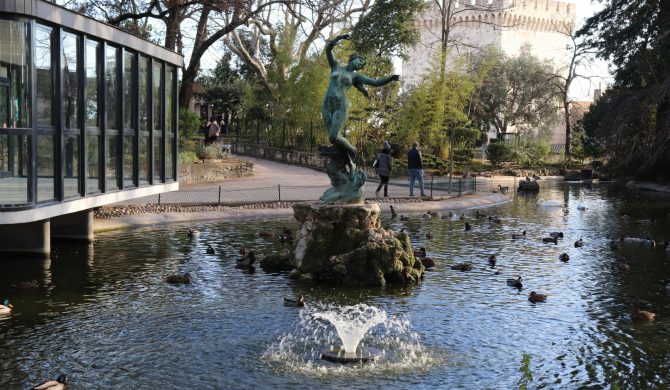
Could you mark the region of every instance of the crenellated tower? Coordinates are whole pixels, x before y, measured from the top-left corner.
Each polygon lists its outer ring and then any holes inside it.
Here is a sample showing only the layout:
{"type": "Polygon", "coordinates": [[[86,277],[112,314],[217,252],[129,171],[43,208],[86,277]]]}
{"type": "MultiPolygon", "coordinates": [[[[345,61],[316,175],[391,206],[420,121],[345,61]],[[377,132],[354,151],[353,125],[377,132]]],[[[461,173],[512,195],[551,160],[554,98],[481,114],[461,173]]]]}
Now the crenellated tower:
{"type": "MultiPolygon", "coordinates": [[[[452,64],[460,55],[477,51],[489,46],[493,46],[510,56],[516,55],[524,44],[530,44],[533,55],[554,62],[555,68],[562,68],[567,64],[568,58],[566,47],[570,42],[569,38],[564,34],[574,27],[576,15],[575,10],[576,4],[561,1],[547,0],[456,0],[454,16],[451,21],[450,48],[448,63],[452,64]]],[[[431,6],[416,21],[421,35],[420,42],[414,47],[408,50],[408,59],[403,62],[402,73],[404,83],[417,84],[431,68],[440,48],[440,33],[441,19],[438,9],[431,0],[431,6]]]]}

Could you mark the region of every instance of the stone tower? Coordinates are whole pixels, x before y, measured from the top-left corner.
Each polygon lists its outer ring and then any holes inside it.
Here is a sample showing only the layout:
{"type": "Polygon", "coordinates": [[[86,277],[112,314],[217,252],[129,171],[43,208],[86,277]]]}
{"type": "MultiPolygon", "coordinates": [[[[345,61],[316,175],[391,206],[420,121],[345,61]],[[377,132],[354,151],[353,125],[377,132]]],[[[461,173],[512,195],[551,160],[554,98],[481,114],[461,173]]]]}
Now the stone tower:
{"type": "MultiPolygon", "coordinates": [[[[566,47],[570,42],[569,38],[558,31],[575,25],[575,4],[551,0],[455,0],[456,8],[451,23],[450,53],[448,62],[452,63],[460,55],[479,50],[492,45],[511,57],[516,55],[524,44],[529,44],[533,55],[553,62],[556,67],[564,67],[568,60],[566,47]]],[[[404,61],[402,67],[403,81],[409,84],[416,84],[421,80],[435,62],[440,48],[440,29],[441,21],[439,12],[433,1],[430,6],[417,20],[421,36],[419,44],[408,50],[408,59],[404,61]]]]}
{"type": "MultiPolygon", "coordinates": [[[[566,46],[570,44],[569,37],[559,32],[574,27],[576,19],[575,4],[562,1],[546,0],[455,0],[455,11],[451,20],[450,47],[448,66],[453,64],[456,59],[462,55],[480,50],[488,46],[493,46],[509,56],[516,56],[524,44],[530,45],[532,54],[539,58],[551,61],[556,71],[567,66],[569,58],[566,46]]],[[[407,51],[408,59],[403,61],[402,70],[402,79],[405,85],[414,85],[420,82],[439,61],[441,17],[436,5],[431,0],[430,7],[416,19],[421,34],[420,43],[407,51]]],[[[564,129],[559,125],[554,133],[552,144],[564,144],[564,129]]]]}

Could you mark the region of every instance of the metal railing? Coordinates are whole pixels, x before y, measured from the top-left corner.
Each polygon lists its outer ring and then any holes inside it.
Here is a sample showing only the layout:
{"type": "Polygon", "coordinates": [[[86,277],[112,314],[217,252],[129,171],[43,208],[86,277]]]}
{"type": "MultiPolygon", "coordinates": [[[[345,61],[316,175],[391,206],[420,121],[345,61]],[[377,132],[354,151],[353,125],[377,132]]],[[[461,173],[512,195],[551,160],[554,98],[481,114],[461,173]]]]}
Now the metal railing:
{"type": "MultiPolygon", "coordinates": [[[[269,202],[292,201],[317,201],[329,186],[325,185],[311,186],[296,186],[279,184],[275,186],[248,188],[234,188],[234,181],[224,183],[218,186],[201,189],[187,189],[133,199],[115,204],[116,206],[150,204],[212,205],[236,205],[269,202]]],[[[453,178],[450,184],[448,178],[440,177],[426,177],[424,183],[426,195],[436,198],[458,197],[462,195],[473,194],[480,190],[476,178],[453,178]]],[[[387,194],[389,199],[409,198],[409,183],[406,178],[389,181],[387,194]]],[[[379,180],[375,177],[371,177],[365,184],[364,191],[367,199],[378,199],[374,191],[378,188],[379,180]]],[[[417,181],[414,192],[417,197],[420,193],[417,181]]],[[[383,188],[380,193],[379,199],[383,199],[383,188]]]]}

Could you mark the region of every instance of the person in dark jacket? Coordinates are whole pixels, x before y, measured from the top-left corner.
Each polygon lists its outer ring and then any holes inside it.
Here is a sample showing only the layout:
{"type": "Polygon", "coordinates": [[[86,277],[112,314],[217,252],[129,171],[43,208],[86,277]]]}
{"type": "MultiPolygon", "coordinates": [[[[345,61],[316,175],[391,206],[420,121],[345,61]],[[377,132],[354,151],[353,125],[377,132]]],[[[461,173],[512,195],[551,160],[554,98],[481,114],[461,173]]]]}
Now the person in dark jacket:
{"type": "Polygon", "coordinates": [[[425,194],[423,176],[423,170],[421,153],[418,149],[418,143],[414,142],[411,149],[408,153],[408,168],[410,179],[410,189],[409,187],[410,196],[414,196],[414,183],[418,178],[421,196],[426,196],[425,194]]]}
{"type": "Polygon", "coordinates": [[[379,197],[379,193],[383,186],[384,189],[384,197],[388,197],[388,182],[391,174],[392,168],[392,160],[390,155],[390,151],[391,147],[388,141],[384,141],[383,148],[380,152],[377,158],[377,163],[375,167],[376,171],[379,176],[380,180],[380,184],[375,192],[376,196],[379,197]]]}

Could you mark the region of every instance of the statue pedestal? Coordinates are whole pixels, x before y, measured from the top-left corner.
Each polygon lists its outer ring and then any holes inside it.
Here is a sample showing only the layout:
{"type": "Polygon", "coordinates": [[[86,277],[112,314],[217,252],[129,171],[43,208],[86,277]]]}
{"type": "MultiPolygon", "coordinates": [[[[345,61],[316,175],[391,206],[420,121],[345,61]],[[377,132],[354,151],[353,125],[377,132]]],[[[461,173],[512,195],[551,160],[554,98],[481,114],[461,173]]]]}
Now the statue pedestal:
{"type": "Polygon", "coordinates": [[[292,276],[297,278],[350,286],[383,286],[387,284],[405,284],[418,283],[424,273],[424,268],[420,261],[415,260],[409,237],[406,233],[397,233],[383,229],[380,219],[381,211],[378,204],[363,204],[335,205],[302,203],[294,205],[294,215],[300,224],[296,238],[292,276]]]}
{"type": "Polygon", "coordinates": [[[539,192],[540,188],[539,183],[536,181],[519,181],[518,191],[523,192],[539,192]]]}

